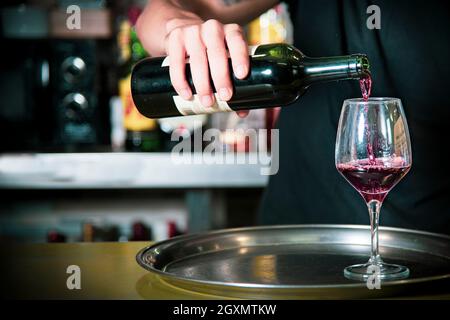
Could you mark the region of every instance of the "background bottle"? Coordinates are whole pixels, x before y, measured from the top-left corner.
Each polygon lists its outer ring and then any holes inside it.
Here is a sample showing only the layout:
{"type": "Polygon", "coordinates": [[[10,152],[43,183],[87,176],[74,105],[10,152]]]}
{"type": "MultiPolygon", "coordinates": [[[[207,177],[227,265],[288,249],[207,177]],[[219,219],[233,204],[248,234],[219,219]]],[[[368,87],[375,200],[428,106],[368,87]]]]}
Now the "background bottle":
{"type": "MultiPolygon", "coordinates": [[[[250,57],[251,69],[249,75],[243,80],[232,77],[234,87],[232,99],[228,102],[220,101],[216,94],[216,102],[214,106],[206,108],[202,106],[195,92],[189,66],[186,67],[186,77],[194,93],[194,98],[188,101],[178,96],[171,84],[169,73],[169,59],[164,57],[143,59],[135,65],[132,73],[131,84],[132,95],[135,105],[142,114],[148,117],[155,118],[208,113],[283,106],[293,103],[304,93],[308,86],[314,83],[334,80],[353,79],[359,79],[365,77],[369,72],[369,63],[367,57],[361,54],[334,57],[312,58],[306,56],[293,46],[286,44],[266,44],[252,48],[250,57]]],[[[231,63],[229,59],[230,74],[232,74],[231,63]]],[[[216,91],[211,80],[214,93],[216,91]]]]}
{"type": "Polygon", "coordinates": [[[123,122],[126,132],[126,136],[125,147],[127,151],[148,152],[160,150],[160,138],[158,125],[156,120],[147,118],[141,115],[132,101],[130,84],[131,80],[131,70],[133,65],[143,58],[147,57],[147,53],[140,42],[133,27],[141,10],[137,7],[131,6],[128,11],[128,18],[123,20],[120,24],[118,36],[119,57],[121,78],[119,81],[119,93],[123,106],[124,117],[123,122]]]}
{"type": "Polygon", "coordinates": [[[152,235],[151,230],[147,225],[140,221],[137,221],[132,224],[132,234],[129,240],[132,241],[148,241],[152,239],[152,235]]]}
{"type": "Polygon", "coordinates": [[[168,238],[170,238],[175,237],[183,234],[178,228],[176,223],[174,222],[176,221],[169,221],[167,222],[168,238]]]}
{"type": "Polygon", "coordinates": [[[62,243],[66,242],[67,238],[64,234],[56,230],[52,230],[48,232],[47,237],[47,242],[50,243],[62,243]]]}

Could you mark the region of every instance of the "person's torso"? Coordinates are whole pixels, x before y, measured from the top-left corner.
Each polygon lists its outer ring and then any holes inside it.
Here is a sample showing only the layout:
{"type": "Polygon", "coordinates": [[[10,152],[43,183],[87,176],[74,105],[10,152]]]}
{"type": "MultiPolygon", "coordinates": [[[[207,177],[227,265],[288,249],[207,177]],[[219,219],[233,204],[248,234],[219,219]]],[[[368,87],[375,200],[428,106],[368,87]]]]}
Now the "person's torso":
{"type": "MultiPolygon", "coordinates": [[[[446,202],[450,194],[450,184],[443,174],[446,163],[447,133],[446,123],[450,120],[450,99],[445,91],[449,84],[450,62],[449,58],[450,12],[445,1],[417,1],[313,0],[300,0],[289,6],[294,24],[295,46],[305,54],[313,57],[363,53],[369,56],[373,81],[373,96],[386,96],[397,97],[402,100],[410,130],[413,154],[413,165],[411,171],[390,193],[383,206],[381,217],[382,225],[393,225],[408,228],[425,229],[450,233],[450,211],[446,202]],[[380,10],[380,29],[369,29],[366,23],[373,13],[366,13],[369,5],[377,5],[380,10]]],[[[361,95],[357,81],[343,81],[312,86],[308,91],[295,105],[283,108],[279,121],[280,137],[280,170],[277,176],[272,177],[266,196],[263,210],[262,223],[369,223],[363,200],[337,172],[334,165],[334,149],[337,125],[343,100],[361,95]]]]}

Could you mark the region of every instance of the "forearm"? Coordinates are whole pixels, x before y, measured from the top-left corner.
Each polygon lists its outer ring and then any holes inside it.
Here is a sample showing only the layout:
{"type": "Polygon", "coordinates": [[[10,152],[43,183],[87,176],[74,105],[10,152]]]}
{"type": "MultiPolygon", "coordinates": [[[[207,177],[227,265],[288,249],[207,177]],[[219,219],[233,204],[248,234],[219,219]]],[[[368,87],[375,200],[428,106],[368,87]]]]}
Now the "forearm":
{"type": "Polygon", "coordinates": [[[279,2],[279,0],[243,0],[231,5],[227,5],[221,0],[196,0],[192,2],[199,2],[197,14],[206,20],[209,19],[216,19],[223,23],[237,23],[243,25],[249,22],[257,17],[279,2]]]}
{"type": "MultiPolygon", "coordinates": [[[[136,28],[137,33],[144,47],[152,56],[165,55],[164,41],[167,33],[166,26],[167,22],[176,19],[188,18],[189,12],[184,10],[177,5],[177,1],[165,0],[150,0],[148,5],[147,5],[137,21],[136,28]]],[[[196,14],[190,13],[191,17],[196,14]]]]}
{"type": "Polygon", "coordinates": [[[220,0],[150,0],[150,1],[138,21],[136,26],[138,34],[144,46],[150,54],[155,56],[167,54],[164,45],[165,36],[180,23],[187,24],[190,20],[193,23],[210,19],[215,19],[223,23],[235,23],[244,24],[250,21],[280,1],[278,0],[245,0],[232,5],[226,5],[220,0]]]}

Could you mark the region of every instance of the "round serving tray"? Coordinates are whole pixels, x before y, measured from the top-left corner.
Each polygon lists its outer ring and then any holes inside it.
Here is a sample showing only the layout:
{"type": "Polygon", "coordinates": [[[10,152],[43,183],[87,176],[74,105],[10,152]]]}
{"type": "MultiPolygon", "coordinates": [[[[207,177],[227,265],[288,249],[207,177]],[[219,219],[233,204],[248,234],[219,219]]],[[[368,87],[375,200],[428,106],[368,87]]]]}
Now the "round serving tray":
{"type": "Polygon", "coordinates": [[[159,275],[162,280],[183,289],[230,298],[282,298],[358,298],[383,297],[450,293],[450,237],[443,235],[419,231],[384,227],[380,228],[380,250],[382,258],[386,261],[404,265],[410,268],[410,277],[403,280],[381,282],[381,289],[369,289],[366,283],[349,280],[344,277],[343,270],[348,265],[366,262],[369,256],[370,246],[370,231],[368,226],[342,225],[291,225],[285,226],[256,227],[229,229],[176,237],[142,249],[137,255],[137,262],[144,268],[159,275]]]}

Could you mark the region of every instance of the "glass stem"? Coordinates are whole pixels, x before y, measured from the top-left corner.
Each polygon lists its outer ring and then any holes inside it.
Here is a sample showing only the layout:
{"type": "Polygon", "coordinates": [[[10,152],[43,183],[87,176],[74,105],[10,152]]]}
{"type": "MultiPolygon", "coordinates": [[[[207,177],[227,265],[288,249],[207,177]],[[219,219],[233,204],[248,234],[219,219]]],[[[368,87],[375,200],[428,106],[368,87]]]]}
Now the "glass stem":
{"type": "Polygon", "coordinates": [[[371,255],[368,263],[374,264],[378,264],[382,262],[381,258],[379,254],[379,239],[378,235],[379,219],[380,210],[382,203],[377,200],[372,200],[367,203],[369,214],[370,219],[371,239],[371,255]]]}

